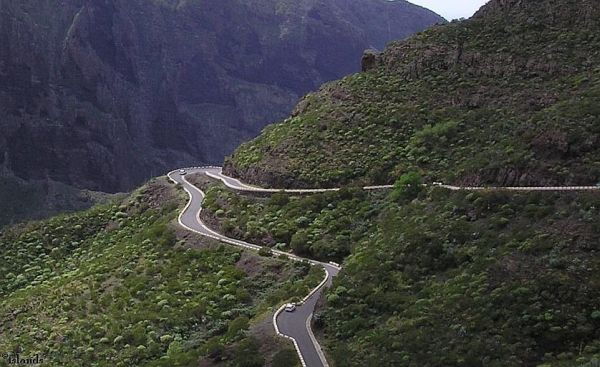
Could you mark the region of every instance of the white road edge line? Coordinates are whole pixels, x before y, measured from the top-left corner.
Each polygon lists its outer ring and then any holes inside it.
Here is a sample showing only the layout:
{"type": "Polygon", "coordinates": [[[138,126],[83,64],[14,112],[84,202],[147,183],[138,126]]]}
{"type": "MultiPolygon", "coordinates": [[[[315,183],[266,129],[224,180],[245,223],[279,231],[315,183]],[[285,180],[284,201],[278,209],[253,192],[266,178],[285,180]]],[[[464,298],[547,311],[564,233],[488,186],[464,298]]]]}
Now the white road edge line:
{"type": "MultiPolygon", "coordinates": [[[[292,340],[295,346],[298,355],[303,366],[303,367],[307,367],[303,357],[296,340],[292,337],[284,334],[280,332],[277,322],[278,315],[285,309],[286,304],[284,303],[276,312],[273,317],[273,324],[277,335],[288,339],[292,340]]],[[[316,339],[314,335],[310,326],[310,320],[312,319],[313,313],[311,313],[307,319],[306,324],[307,330],[319,357],[322,362],[324,367],[330,367],[327,361],[320,345],[316,339]]],[[[330,275],[327,269],[323,267],[325,274],[324,280],[312,290],[300,303],[303,303],[321,288],[325,285],[330,275]]]]}
{"type": "Polygon", "coordinates": [[[280,331],[277,324],[277,318],[279,315],[284,309],[286,305],[287,304],[283,304],[275,313],[273,316],[273,324],[277,335],[284,338],[288,339],[292,341],[296,350],[298,356],[303,367],[307,367],[307,365],[299,347],[299,346],[295,338],[286,335],[280,332],[280,331]]]}
{"type": "Polygon", "coordinates": [[[311,321],[313,317],[313,313],[311,313],[307,319],[306,322],[306,328],[309,334],[309,336],[315,347],[318,355],[324,367],[329,367],[329,365],[327,361],[323,351],[314,334],[312,330],[311,321]]]}
{"type": "MultiPolygon", "coordinates": [[[[217,235],[214,236],[208,235],[187,226],[183,223],[181,218],[191,205],[193,197],[190,191],[183,184],[182,187],[188,195],[189,199],[186,205],[179,215],[178,220],[179,225],[186,229],[198,234],[223,242],[236,246],[254,250],[259,250],[261,246],[253,247],[231,241],[227,241],[209,228],[207,230],[217,235]]],[[[277,335],[292,341],[303,367],[308,367],[297,342],[293,337],[281,333],[277,324],[277,318],[286,306],[285,302],[273,315],[273,324],[277,335]]],[[[322,362],[324,367],[330,367],[325,357],[321,347],[314,335],[310,326],[310,322],[313,314],[311,313],[307,319],[307,330],[319,357],[322,362]]],[[[330,274],[326,267],[322,266],[326,277],[301,301],[303,303],[325,285],[328,279],[330,274]]],[[[286,256],[295,261],[303,261],[308,260],[311,265],[317,265],[319,263],[309,259],[304,259],[291,254],[276,251],[275,253],[286,256]]],[[[184,176],[181,177],[184,182],[198,190],[203,197],[205,197],[205,193],[187,180],[184,176]]],[[[179,183],[172,178],[171,175],[178,170],[167,173],[170,181],[177,185],[179,183]]],[[[200,222],[201,207],[197,214],[197,218],[200,222]]],[[[341,269],[338,265],[334,267],[341,269]]]]}
{"type": "MultiPolygon", "coordinates": [[[[600,190],[600,186],[555,187],[461,187],[449,185],[434,185],[436,186],[454,191],[462,190],[467,191],[492,190],[525,191],[575,191],[600,190]]],[[[327,189],[267,189],[254,187],[245,185],[239,181],[241,186],[236,186],[231,184],[221,175],[214,174],[210,172],[204,172],[207,176],[220,181],[230,188],[239,191],[243,191],[273,193],[281,192],[296,193],[312,193],[334,191],[339,191],[339,188],[327,189]]],[[[183,215],[188,209],[192,202],[193,197],[190,191],[182,184],[183,189],[187,192],[189,198],[188,202],[178,217],[178,222],[183,228],[218,241],[255,251],[260,250],[261,246],[246,244],[241,241],[238,242],[230,240],[207,227],[210,234],[202,233],[183,224],[181,219],[183,215]]],[[[290,260],[303,262],[306,261],[313,265],[322,265],[325,272],[325,279],[302,300],[303,303],[325,285],[329,277],[329,273],[326,267],[322,263],[309,259],[305,259],[295,255],[276,250],[271,252],[286,257],[290,260]]],[[[273,314],[273,324],[277,335],[292,340],[303,367],[307,367],[306,363],[297,342],[294,338],[281,333],[277,324],[277,317],[285,307],[285,303],[273,314]]],[[[312,331],[310,320],[313,318],[312,312],[306,320],[307,330],[311,339],[324,366],[329,367],[321,347],[312,331]]],[[[366,186],[362,188],[365,190],[373,190],[394,188],[394,185],[382,185],[380,186],[366,186]]],[[[204,199],[205,193],[182,176],[182,180],[190,186],[196,189],[204,199]]],[[[178,170],[173,170],[167,174],[169,180],[176,184],[180,184],[170,176],[178,170]]],[[[213,169],[219,169],[222,167],[212,166],[207,166],[203,167],[192,167],[196,169],[208,168],[213,169]]],[[[200,217],[202,206],[196,216],[198,221],[201,222],[200,217]]],[[[338,265],[334,267],[341,269],[338,265]]]]}
{"type": "Polygon", "coordinates": [[[302,301],[302,303],[305,303],[308,298],[309,298],[321,288],[324,286],[329,278],[330,274],[328,270],[324,267],[323,268],[325,272],[325,276],[323,280],[319,285],[310,292],[302,301]]]}

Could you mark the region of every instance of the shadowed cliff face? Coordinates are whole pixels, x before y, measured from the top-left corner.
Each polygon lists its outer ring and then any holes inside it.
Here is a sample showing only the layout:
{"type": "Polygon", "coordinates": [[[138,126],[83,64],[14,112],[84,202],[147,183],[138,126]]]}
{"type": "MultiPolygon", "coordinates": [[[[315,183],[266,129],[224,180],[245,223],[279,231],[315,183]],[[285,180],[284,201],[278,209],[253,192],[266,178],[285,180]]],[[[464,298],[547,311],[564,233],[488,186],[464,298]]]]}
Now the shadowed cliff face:
{"type": "Polygon", "coordinates": [[[53,180],[83,188],[106,191],[127,190],[147,177],[160,174],[170,168],[188,164],[216,163],[242,141],[256,135],[263,126],[286,115],[300,96],[324,82],[358,70],[361,52],[368,47],[382,48],[387,41],[404,37],[442,20],[433,13],[404,2],[344,0],[325,1],[251,0],[200,1],[134,0],[0,0],[0,174],[31,180],[53,180]]]}

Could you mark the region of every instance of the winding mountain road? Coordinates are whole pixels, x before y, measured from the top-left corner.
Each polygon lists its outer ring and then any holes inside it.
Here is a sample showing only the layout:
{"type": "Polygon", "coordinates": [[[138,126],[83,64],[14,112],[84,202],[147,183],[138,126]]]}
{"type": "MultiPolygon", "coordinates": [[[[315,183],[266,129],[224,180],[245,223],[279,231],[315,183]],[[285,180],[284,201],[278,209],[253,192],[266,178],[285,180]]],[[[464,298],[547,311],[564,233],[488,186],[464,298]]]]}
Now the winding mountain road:
{"type": "MultiPolygon", "coordinates": [[[[600,190],[600,184],[593,186],[500,186],[460,186],[448,185],[440,183],[436,184],[434,182],[431,186],[436,186],[453,191],[483,191],[487,190],[494,191],[596,191],[600,190]]],[[[279,192],[294,193],[314,193],[335,191],[339,191],[341,188],[315,189],[267,189],[249,185],[243,183],[237,179],[229,177],[223,174],[221,167],[209,167],[204,169],[207,176],[220,180],[228,187],[237,191],[256,192],[275,193],[279,192]]],[[[392,189],[395,185],[377,185],[373,186],[364,186],[363,190],[373,190],[392,189]]],[[[424,186],[430,186],[425,183],[424,186]]]]}
{"type": "MultiPolygon", "coordinates": [[[[273,250],[273,254],[286,256],[295,261],[302,261],[324,267],[326,275],[322,283],[307,296],[294,312],[283,312],[283,307],[276,312],[273,319],[275,329],[277,333],[292,340],[304,367],[329,367],[319,344],[314,336],[310,327],[310,322],[316,304],[323,290],[323,286],[331,285],[332,278],[338,274],[340,267],[332,264],[319,262],[311,259],[307,259],[285,252],[273,250]]],[[[261,246],[227,237],[212,230],[199,218],[205,194],[199,188],[187,181],[184,175],[179,174],[178,169],[169,173],[168,177],[175,182],[181,184],[190,197],[189,202],[179,216],[179,224],[189,230],[210,238],[229,244],[253,250],[259,250],[261,246]]],[[[197,173],[221,180],[230,188],[240,191],[277,192],[282,190],[261,189],[246,185],[235,179],[222,175],[220,168],[211,167],[186,168],[187,174],[193,174],[197,173]]],[[[300,193],[330,191],[331,190],[302,190],[286,191],[300,193]]]]}
{"type": "MultiPolygon", "coordinates": [[[[224,175],[221,167],[210,167],[203,169],[207,176],[220,180],[228,187],[234,190],[240,191],[251,192],[278,193],[278,192],[293,193],[299,193],[303,194],[310,193],[319,193],[340,191],[340,188],[312,189],[270,189],[262,188],[245,184],[238,180],[224,175]]],[[[365,190],[373,190],[390,189],[394,187],[393,185],[381,185],[377,186],[366,186],[362,188],[365,190]]]]}
{"type": "MultiPolygon", "coordinates": [[[[276,332],[280,335],[292,340],[304,367],[325,367],[329,366],[319,344],[313,334],[310,325],[315,306],[325,286],[331,285],[332,279],[340,271],[340,267],[334,264],[324,263],[280,251],[272,250],[274,254],[287,257],[295,261],[303,261],[315,265],[322,266],[325,270],[326,275],[322,283],[307,296],[294,312],[283,312],[283,306],[274,314],[273,321],[276,332]]],[[[257,251],[261,249],[261,246],[230,238],[214,231],[201,221],[200,214],[205,194],[176,170],[169,173],[168,177],[174,182],[181,184],[190,197],[188,204],[180,214],[179,219],[180,225],[187,229],[207,237],[229,244],[257,251]]],[[[221,167],[196,167],[185,169],[188,174],[199,173],[223,182],[226,186],[236,191],[272,193],[282,192],[291,193],[314,193],[334,191],[339,191],[339,188],[321,189],[267,189],[245,184],[239,180],[227,176],[222,173],[221,167]]],[[[470,191],[492,190],[497,191],[593,191],[600,190],[600,186],[543,187],[463,187],[447,185],[439,183],[433,185],[455,191],[463,190],[470,191]]],[[[369,190],[391,189],[394,185],[383,185],[379,186],[367,186],[362,189],[369,190]]]]}

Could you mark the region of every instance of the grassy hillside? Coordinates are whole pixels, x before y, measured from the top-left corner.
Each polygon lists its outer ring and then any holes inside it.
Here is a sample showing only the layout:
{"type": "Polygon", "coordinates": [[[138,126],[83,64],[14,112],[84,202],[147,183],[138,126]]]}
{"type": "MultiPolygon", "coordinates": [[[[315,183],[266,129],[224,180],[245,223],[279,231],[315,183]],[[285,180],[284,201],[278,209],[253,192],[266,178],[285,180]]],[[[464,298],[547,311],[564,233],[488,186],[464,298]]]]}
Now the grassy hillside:
{"type": "MultiPolygon", "coordinates": [[[[265,317],[264,313],[290,297],[303,296],[322,279],[322,271],[308,266],[260,257],[231,247],[212,244],[179,229],[172,222],[188,197],[161,178],[149,184],[121,202],[95,207],[85,212],[9,228],[0,233],[0,351],[27,356],[42,355],[48,366],[92,365],[101,366],[197,366],[199,360],[214,361],[226,360],[227,366],[257,366],[270,365],[272,357],[282,350],[284,358],[290,347],[277,341],[262,346],[272,327],[259,336],[253,331],[265,317]]],[[[298,361],[292,357],[290,365],[298,361]]]]}
{"type": "Polygon", "coordinates": [[[600,194],[465,193],[435,189],[429,192],[420,193],[415,200],[390,200],[380,217],[374,235],[362,241],[345,263],[345,267],[326,297],[326,304],[317,315],[317,325],[323,328],[334,366],[581,366],[594,359],[600,360],[600,259],[598,255],[600,236],[600,194]]]}
{"type": "Polygon", "coordinates": [[[471,184],[527,185],[596,184],[600,179],[600,67],[600,4],[590,0],[530,0],[526,1],[493,1],[473,19],[432,28],[405,41],[393,43],[381,54],[365,58],[363,65],[367,71],[324,86],[320,91],[304,98],[290,119],[269,127],[257,139],[241,146],[227,162],[225,171],[251,182],[276,186],[331,186],[350,183],[389,183],[405,172],[420,171],[427,180],[471,184]]]}
{"type": "MultiPolygon", "coordinates": [[[[600,363],[600,193],[456,192],[418,185],[423,181],[501,185],[594,184],[600,180],[600,35],[600,4],[591,0],[492,0],[473,20],[437,27],[390,47],[382,54],[364,58],[365,72],[328,85],[303,100],[290,120],[268,128],[259,138],[241,147],[227,162],[226,172],[266,186],[305,186],[397,182],[392,192],[366,193],[351,187],[335,193],[300,196],[241,196],[205,180],[196,179],[207,191],[204,220],[231,236],[324,259],[344,259],[344,267],[317,307],[314,328],[333,366],[422,367],[550,367],[589,366],[600,363]]],[[[263,336],[265,311],[287,297],[304,294],[323,275],[316,269],[246,254],[230,247],[205,245],[192,235],[176,232],[170,223],[185,200],[180,192],[161,182],[152,184],[121,203],[99,207],[85,213],[13,228],[0,236],[3,261],[0,267],[0,349],[46,354],[55,365],[72,365],[72,357],[98,365],[187,365],[276,366],[296,365],[288,345],[272,347],[263,336]]]]}
{"type": "MultiPolygon", "coordinates": [[[[600,182],[600,2],[588,0],[492,0],[471,20],[434,27],[407,40],[393,43],[382,53],[363,57],[363,72],[323,86],[319,92],[306,96],[289,119],[267,128],[260,137],[240,147],[226,162],[225,172],[249,182],[272,187],[319,187],[398,182],[393,193],[377,202],[375,216],[363,218],[358,208],[374,205],[363,194],[347,213],[351,220],[342,227],[354,235],[348,248],[332,242],[340,257],[349,252],[345,266],[316,312],[316,327],[334,366],[585,366],[600,363],[600,318],[599,197],[597,193],[549,193],[451,192],[440,189],[414,190],[420,180],[469,185],[593,185],[600,182]],[[364,231],[356,231],[351,225],[364,222],[364,231]]],[[[335,228],[341,217],[321,215],[330,203],[336,208],[341,199],[332,194],[299,199],[277,207],[272,201],[249,200],[213,189],[212,212],[222,227],[241,237],[269,239],[279,227],[305,231],[289,223],[308,223],[307,231],[319,238],[314,221],[326,220],[322,228],[335,228]],[[309,220],[285,218],[288,209],[309,220]]]]}
{"type": "Polygon", "coordinates": [[[350,197],[332,193],[296,197],[277,194],[269,198],[236,195],[218,184],[208,184],[205,220],[231,236],[286,249],[291,246],[282,236],[292,230],[291,250],[308,252],[309,256],[347,256],[343,269],[316,312],[315,328],[325,345],[333,366],[546,366],[580,366],[600,358],[600,261],[598,245],[600,238],[600,193],[547,193],[453,192],[442,189],[416,190],[405,181],[391,192],[372,195],[357,191],[350,197]]]}
{"type": "Polygon", "coordinates": [[[375,224],[374,220],[381,211],[386,193],[382,192],[369,193],[356,189],[352,189],[312,195],[292,196],[281,193],[264,197],[252,195],[239,195],[229,190],[223,185],[197,175],[190,179],[204,189],[206,194],[202,219],[216,230],[231,237],[285,251],[292,251],[298,255],[325,261],[341,261],[352,252],[353,248],[359,240],[369,233],[375,224]]]}

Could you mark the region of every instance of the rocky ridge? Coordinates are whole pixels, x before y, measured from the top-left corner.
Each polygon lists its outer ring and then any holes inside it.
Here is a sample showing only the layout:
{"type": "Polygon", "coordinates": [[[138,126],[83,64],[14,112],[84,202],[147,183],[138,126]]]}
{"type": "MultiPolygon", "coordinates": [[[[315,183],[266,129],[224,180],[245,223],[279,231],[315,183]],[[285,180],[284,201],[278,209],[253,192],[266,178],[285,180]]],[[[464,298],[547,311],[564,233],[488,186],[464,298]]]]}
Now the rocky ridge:
{"type": "Polygon", "coordinates": [[[0,174],[27,181],[55,181],[75,187],[110,192],[129,190],[144,180],[177,166],[218,162],[240,142],[253,136],[266,124],[285,116],[299,97],[324,82],[359,70],[359,56],[366,47],[383,48],[388,41],[405,37],[443,19],[427,10],[402,1],[368,0],[303,1],[267,0],[240,1],[126,0],[9,1],[0,2],[0,174]]]}
{"type": "Polygon", "coordinates": [[[363,58],[363,72],[323,86],[320,91],[304,98],[289,119],[266,129],[263,135],[238,149],[227,162],[225,172],[262,185],[333,186],[344,184],[389,183],[406,171],[418,171],[430,180],[472,185],[590,185],[600,181],[597,144],[600,137],[597,102],[600,98],[599,35],[600,4],[585,0],[571,1],[545,0],[541,1],[491,1],[470,20],[435,27],[403,41],[393,42],[382,53],[366,53],[363,58]]]}

